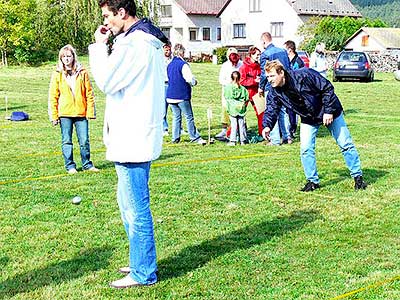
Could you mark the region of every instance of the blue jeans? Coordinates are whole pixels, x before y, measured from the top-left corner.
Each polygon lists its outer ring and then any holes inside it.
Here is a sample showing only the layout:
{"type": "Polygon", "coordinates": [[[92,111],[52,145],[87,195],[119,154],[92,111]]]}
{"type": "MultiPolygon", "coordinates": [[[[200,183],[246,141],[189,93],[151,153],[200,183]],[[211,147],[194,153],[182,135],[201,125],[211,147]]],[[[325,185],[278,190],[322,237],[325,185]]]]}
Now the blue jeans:
{"type": "MultiPolygon", "coordinates": [[[[165,98],[165,112],[163,122],[163,129],[164,131],[168,131],[168,122],[167,120],[168,106],[169,105],[165,98]]],[[[165,95],[166,95],[168,87],[168,83],[165,83],[165,95]]]]}
{"type": "Polygon", "coordinates": [[[281,139],[282,137],[282,141],[286,141],[290,138],[290,134],[289,130],[290,126],[289,117],[284,107],[282,107],[280,113],[279,111],[278,119],[273,129],[271,130],[270,135],[270,139],[272,144],[276,145],[280,145],[281,143],[281,139]]]}
{"type": "Polygon", "coordinates": [[[73,159],[73,147],[72,138],[73,126],[75,126],[77,136],[80,147],[80,153],[82,165],[82,169],[86,170],[94,166],[90,159],[90,150],[89,135],[88,120],[84,117],[60,117],[60,124],[62,139],[62,152],[65,164],[65,168],[69,170],[77,167],[73,159]]]}
{"type": "MultiPolygon", "coordinates": [[[[342,113],[341,115],[334,119],[332,123],[327,127],[340,149],[352,177],[360,176],[362,175],[360,159],[345,121],[342,113]]],[[[310,125],[301,123],[300,128],[300,148],[301,160],[306,178],[308,180],[315,183],[319,183],[319,179],[316,165],[315,150],[316,138],[320,125],[310,125]]]]}
{"type": "Polygon", "coordinates": [[[183,101],[179,103],[170,103],[173,115],[172,134],[172,141],[179,141],[181,132],[182,124],[182,111],[185,117],[187,124],[187,128],[189,136],[191,141],[195,141],[199,139],[200,135],[195,125],[194,120],[193,112],[190,99],[189,101],[183,101]]]}
{"type": "Polygon", "coordinates": [[[237,139],[237,135],[239,132],[239,139],[241,143],[246,142],[247,140],[247,135],[246,130],[244,117],[242,116],[229,116],[230,120],[231,131],[230,136],[230,142],[232,142],[236,143],[237,139]]]}
{"type": "Polygon", "coordinates": [[[117,198],[122,220],[129,240],[129,256],[130,276],[136,281],[142,284],[151,284],[157,282],[157,276],[156,251],[154,238],[153,223],[150,207],[150,197],[148,184],[151,162],[135,163],[121,163],[115,162],[115,167],[118,178],[117,198]]]}

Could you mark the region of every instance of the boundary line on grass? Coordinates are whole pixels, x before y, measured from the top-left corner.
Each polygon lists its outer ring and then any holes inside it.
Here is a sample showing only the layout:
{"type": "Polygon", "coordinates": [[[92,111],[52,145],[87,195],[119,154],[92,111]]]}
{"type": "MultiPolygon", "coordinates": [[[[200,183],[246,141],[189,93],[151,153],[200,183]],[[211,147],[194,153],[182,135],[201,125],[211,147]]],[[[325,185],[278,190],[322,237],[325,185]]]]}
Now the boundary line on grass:
{"type": "MultiPolygon", "coordinates": [[[[181,161],[177,161],[161,163],[153,163],[151,167],[159,167],[190,164],[198,163],[216,161],[221,161],[237,159],[245,159],[249,158],[262,157],[278,155],[286,154],[289,152],[281,152],[279,153],[261,153],[257,154],[239,155],[224,157],[212,157],[204,159],[191,160],[181,161]]],[[[32,177],[2,181],[0,181],[0,185],[4,185],[8,184],[24,182],[29,181],[37,181],[54,178],[60,177],[71,176],[66,173],[64,174],[60,174],[47,176],[37,177],[32,177]]]]}
{"type": "Polygon", "coordinates": [[[342,295],[337,296],[333,298],[331,298],[331,300],[335,300],[344,299],[355,294],[369,289],[373,289],[384,285],[391,282],[398,280],[400,280],[400,276],[395,276],[393,278],[381,281],[374,284],[369,285],[365,287],[346,293],[342,295]]]}

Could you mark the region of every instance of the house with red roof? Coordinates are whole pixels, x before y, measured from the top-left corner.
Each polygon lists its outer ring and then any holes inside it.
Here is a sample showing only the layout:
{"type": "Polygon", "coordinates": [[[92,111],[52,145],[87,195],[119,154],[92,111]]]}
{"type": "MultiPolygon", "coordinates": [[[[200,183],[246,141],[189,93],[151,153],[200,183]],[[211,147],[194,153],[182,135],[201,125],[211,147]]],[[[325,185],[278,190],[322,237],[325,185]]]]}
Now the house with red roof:
{"type": "Polygon", "coordinates": [[[276,0],[272,1],[262,0],[160,0],[159,26],[170,39],[172,43],[182,43],[188,51],[187,56],[202,53],[212,53],[213,49],[223,46],[234,46],[245,52],[250,45],[259,45],[261,34],[267,31],[271,33],[276,46],[282,46],[285,41],[290,39],[298,44],[302,38],[297,34],[298,28],[314,16],[324,16],[341,17],[348,16],[357,18],[362,16],[349,0],[276,0]]]}
{"type": "Polygon", "coordinates": [[[211,54],[214,48],[221,47],[221,19],[216,17],[228,0],[203,0],[199,1],[193,0],[160,0],[159,15],[159,25],[161,29],[170,39],[173,44],[178,43],[182,43],[187,50],[186,55],[194,55],[202,53],[206,53],[211,54]]]}

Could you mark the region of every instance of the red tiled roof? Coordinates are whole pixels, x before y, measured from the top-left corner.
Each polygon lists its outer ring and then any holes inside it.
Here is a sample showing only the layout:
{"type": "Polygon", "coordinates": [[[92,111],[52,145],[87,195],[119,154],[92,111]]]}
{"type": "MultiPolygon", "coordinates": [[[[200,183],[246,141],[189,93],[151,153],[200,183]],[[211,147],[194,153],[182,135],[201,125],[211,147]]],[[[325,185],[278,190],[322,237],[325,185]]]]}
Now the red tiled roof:
{"type": "Polygon", "coordinates": [[[229,2],[226,0],[175,0],[178,5],[184,10],[186,14],[193,14],[198,15],[196,14],[209,15],[217,15],[224,6],[226,2],[229,2]]]}

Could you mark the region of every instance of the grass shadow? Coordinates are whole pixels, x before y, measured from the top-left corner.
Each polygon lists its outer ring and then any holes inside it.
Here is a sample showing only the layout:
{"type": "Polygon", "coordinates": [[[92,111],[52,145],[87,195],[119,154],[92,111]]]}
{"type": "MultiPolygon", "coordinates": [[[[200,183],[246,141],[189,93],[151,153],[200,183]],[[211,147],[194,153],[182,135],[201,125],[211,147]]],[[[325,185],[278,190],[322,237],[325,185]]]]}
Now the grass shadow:
{"type": "MultiPolygon", "coordinates": [[[[368,184],[372,184],[376,182],[379,178],[383,177],[390,172],[387,172],[389,171],[374,169],[363,169],[363,177],[368,184]]],[[[337,175],[337,178],[330,180],[322,185],[326,186],[333,185],[334,185],[349,178],[351,178],[349,174],[349,172],[347,168],[342,168],[344,169],[337,169],[334,171],[337,175]]]]}
{"type": "Polygon", "coordinates": [[[314,210],[302,210],[293,212],[289,215],[278,217],[272,220],[263,222],[245,227],[203,242],[197,245],[190,246],[184,249],[178,255],[166,259],[159,262],[160,280],[165,280],[182,276],[205,265],[207,263],[215,258],[234,251],[242,249],[247,249],[266,242],[277,236],[281,236],[292,231],[298,230],[307,224],[312,222],[320,218],[320,214],[314,210]]]}
{"type": "Polygon", "coordinates": [[[0,260],[0,268],[2,268],[7,265],[10,259],[8,258],[10,257],[5,256],[3,257],[1,257],[0,260]]]}
{"type": "MultiPolygon", "coordinates": [[[[18,109],[21,109],[27,107],[27,105],[19,105],[17,106],[12,106],[7,108],[7,110],[10,114],[10,116],[12,112],[18,109]]],[[[0,111],[4,111],[4,112],[6,111],[6,107],[2,108],[0,108],[0,111]]]]}
{"type": "Polygon", "coordinates": [[[13,297],[18,294],[33,291],[48,285],[58,284],[84,276],[86,273],[90,273],[107,267],[113,251],[108,247],[90,249],[78,254],[73,258],[55,263],[42,268],[25,272],[26,273],[19,274],[0,283],[0,299],[9,298],[13,297]]]}
{"type": "Polygon", "coordinates": [[[354,113],[358,113],[361,111],[358,109],[346,109],[344,112],[344,116],[349,115],[354,113]]]}

